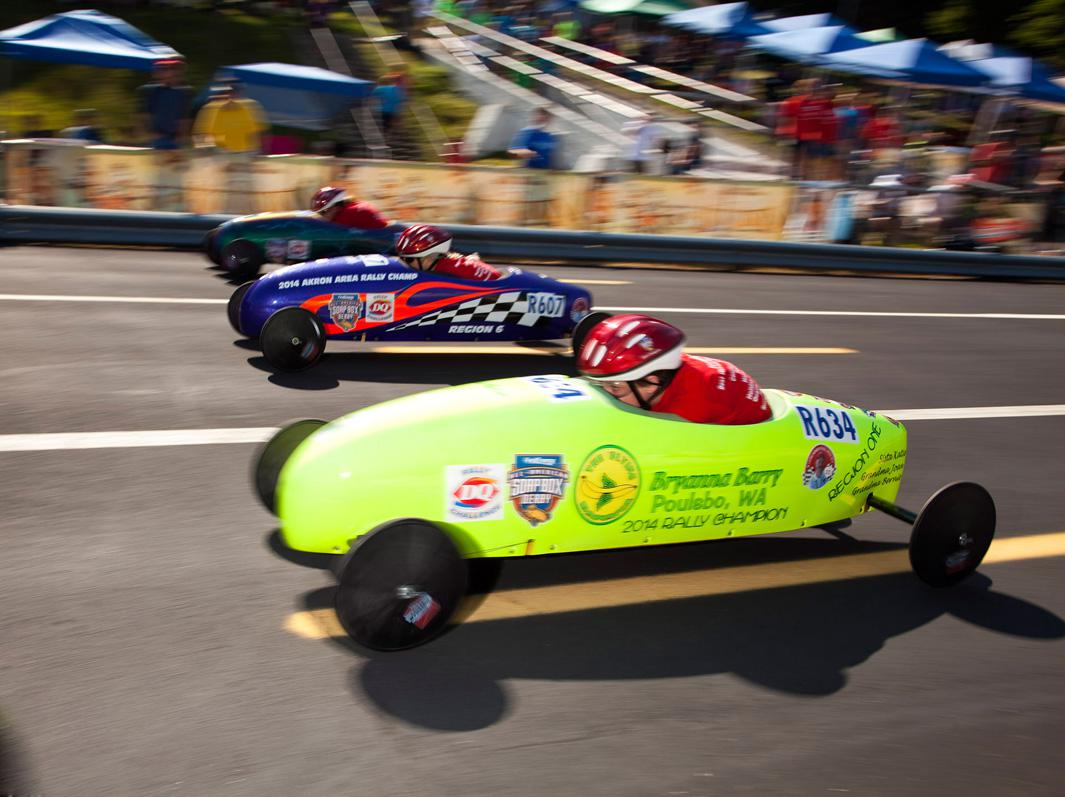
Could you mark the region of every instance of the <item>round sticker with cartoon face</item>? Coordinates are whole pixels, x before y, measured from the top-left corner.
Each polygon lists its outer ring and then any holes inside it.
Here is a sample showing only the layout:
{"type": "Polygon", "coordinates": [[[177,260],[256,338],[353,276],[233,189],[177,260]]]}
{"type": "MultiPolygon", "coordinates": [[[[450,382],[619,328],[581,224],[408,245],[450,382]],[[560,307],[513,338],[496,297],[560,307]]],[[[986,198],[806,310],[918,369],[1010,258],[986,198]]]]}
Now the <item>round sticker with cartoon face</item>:
{"type": "Polygon", "coordinates": [[[828,446],[820,444],[813,447],[809,453],[803,475],[803,484],[810,489],[815,490],[819,489],[832,480],[836,470],[836,461],[833,453],[828,446]]]}

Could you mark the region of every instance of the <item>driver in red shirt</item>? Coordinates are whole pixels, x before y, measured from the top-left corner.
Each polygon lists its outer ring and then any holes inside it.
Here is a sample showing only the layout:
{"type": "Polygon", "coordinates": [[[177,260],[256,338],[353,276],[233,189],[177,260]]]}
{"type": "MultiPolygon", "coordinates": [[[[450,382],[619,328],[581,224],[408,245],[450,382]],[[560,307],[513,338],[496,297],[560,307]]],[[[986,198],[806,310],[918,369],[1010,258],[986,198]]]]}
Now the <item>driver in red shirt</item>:
{"type": "Polygon", "coordinates": [[[769,419],[771,414],[766,398],[755,381],[744,372],[729,362],[684,354],[681,350],[686,336],[681,330],[656,318],[637,314],[624,314],[603,320],[589,331],[581,347],[577,361],[578,370],[587,377],[600,383],[613,397],[629,405],[656,412],[674,414],[692,422],[737,425],[757,423],[769,419]]]}
{"type": "Polygon", "coordinates": [[[407,228],[399,236],[396,243],[397,256],[406,263],[416,269],[481,281],[495,280],[504,276],[500,270],[484,262],[475,254],[464,256],[451,253],[452,236],[440,228],[430,225],[418,224],[407,228]]]}
{"type": "Polygon", "coordinates": [[[384,229],[389,226],[389,221],[371,203],[355,201],[344,188],[327,186],[318,190],[314,195],[311,202],[311,209],[327,221],[347,227],[368,230],[384,229]]]}

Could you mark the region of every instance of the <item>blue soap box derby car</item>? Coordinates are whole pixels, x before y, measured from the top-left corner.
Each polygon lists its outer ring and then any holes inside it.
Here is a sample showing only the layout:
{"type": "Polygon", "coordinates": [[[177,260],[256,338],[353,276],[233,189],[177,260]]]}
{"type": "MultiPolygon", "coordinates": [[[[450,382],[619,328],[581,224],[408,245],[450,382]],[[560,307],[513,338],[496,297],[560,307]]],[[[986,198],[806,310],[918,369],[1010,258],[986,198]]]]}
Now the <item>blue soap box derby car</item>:
{"type": "Polygon", "coordinates": [[[228,317],[233,328],[241,335],[259,340],[265,359],[278,370],[297,371],[310,367],[321,358],[327,339],[416,341],[545,340],[573,337],[575,349],[589,328],[605,314],[590,313],[591,297],[588,290],[514,267],[506,269],[503,277],[489,281],[476,281],[412,269],[398,259],[382,255],[362,255],[323,259],[284,267],[239,287],[228,302],[228,317]]]}

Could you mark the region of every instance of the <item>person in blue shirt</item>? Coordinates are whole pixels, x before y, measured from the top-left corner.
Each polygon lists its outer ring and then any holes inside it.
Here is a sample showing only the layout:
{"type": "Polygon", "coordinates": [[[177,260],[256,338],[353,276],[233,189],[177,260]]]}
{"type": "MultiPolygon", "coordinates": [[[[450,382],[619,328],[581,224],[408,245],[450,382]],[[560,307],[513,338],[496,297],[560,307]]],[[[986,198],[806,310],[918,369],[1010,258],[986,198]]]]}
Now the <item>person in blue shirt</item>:
{"type": "Polygon", "coordinates": [[[398,83],[397,76],[392,73],[381,77],[378,86],[373,89],[372,94],[379,104],[379,111],[381,120],[382,132],[389,133],[393,128],[396,118],[401,111],[406,100],[406,95],[403,89],[398,83]]]}
{"type": "Polygon", "coordinates": [[[515,136],[508,150],[508,154],[522,159],[524,168],[537,169],[550,169],[556,144],[556,136],[545,129],[550,123],[552,116],[551,112],[546,108],[539,108],[534,112],[532,124],[520,130],[515,136]]]}

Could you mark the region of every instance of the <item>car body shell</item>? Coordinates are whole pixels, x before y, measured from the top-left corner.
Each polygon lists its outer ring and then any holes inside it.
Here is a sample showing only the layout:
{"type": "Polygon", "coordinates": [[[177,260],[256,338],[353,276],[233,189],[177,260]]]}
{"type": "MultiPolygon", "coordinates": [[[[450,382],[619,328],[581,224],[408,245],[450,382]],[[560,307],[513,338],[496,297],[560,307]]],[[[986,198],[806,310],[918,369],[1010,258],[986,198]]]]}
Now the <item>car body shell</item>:
{"type": "Polygon", "coordinates": [[[893,419],[841,403],[789,391],[765,390],[773,415],[769,421],[741,426],[702,424],[628,407],[585,379],[546,375],[495,380],[429,391],[359,410],[317,429],[294,450],[279,473],[276,497],[282,540],[293,550],[336,554],[346,552],[358,537],[390,521],[412,517],[430,521],[449,534],[464,557],[509,557],[687,542],[779,532],[842,520],[866,511],[869,494],[893,502],[899,489],[906,453],[906,429],[893,419]]]}
{"type": "Polygon", "coordinates": [[[394,258],[377,254],[319,260],[278,269],[254,281],[241,300],[238,315],[240,332],[256,338],[270,315],[285,307],[303,307],[318,317],[328,338],[371,340],[540,340],[566,337],[590,308],[591,298],[587,290],[520,269],[510,268],[500,280],[476,281],[415,270],[394,258]]]}
{"type": "Polygon", "coordinates": [[[310,211],[291,211],[276,213],[263,213],[243,216],[228,220],[207,234],[204,240],[205,253],[212,262],[220,264],[223,250],[228,244],[241,240],[250,242],[259,248],[263,262],[284,264],[350,254],[386,253],[394,250],[396,229],[366,230],[351,228],[327,221],[318,214],[310,211]]]}

